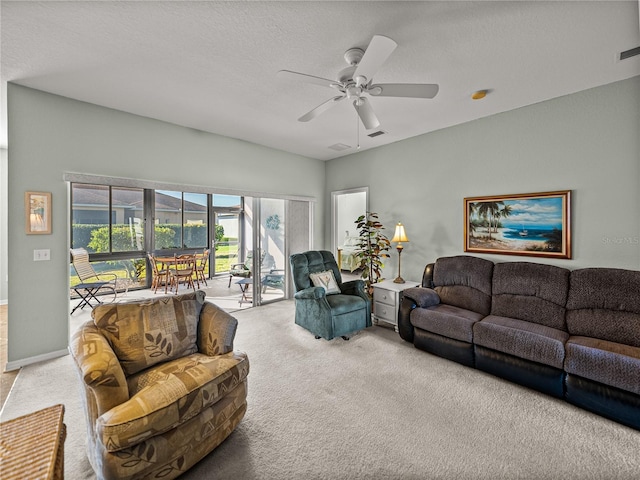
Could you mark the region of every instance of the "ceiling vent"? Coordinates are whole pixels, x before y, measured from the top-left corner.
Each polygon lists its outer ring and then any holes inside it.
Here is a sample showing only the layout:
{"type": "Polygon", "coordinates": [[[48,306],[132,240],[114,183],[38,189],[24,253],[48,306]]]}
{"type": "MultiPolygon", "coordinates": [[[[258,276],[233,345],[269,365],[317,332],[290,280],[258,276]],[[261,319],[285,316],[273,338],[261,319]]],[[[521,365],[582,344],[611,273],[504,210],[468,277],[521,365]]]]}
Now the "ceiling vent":
{"type": "Polygon", "coordinates": [[[329,148],[336,151],[341,151],[352,148],[348,145],[340,143],[338,143],[327,147],[329,148]]]}
{"type": "Polygon", "coordinates": [[[387,132],[381,130],[379,131],[374,132],[370,134],[367,135],[371,138],[374,138],[378,136],[386,134],[387,132]]]}
{"type": "Polygon", "coordinates": [[[640,55],[640,46],[621,52],[620,55],[620,60],[624,60],[635,56],[640,55]]]}

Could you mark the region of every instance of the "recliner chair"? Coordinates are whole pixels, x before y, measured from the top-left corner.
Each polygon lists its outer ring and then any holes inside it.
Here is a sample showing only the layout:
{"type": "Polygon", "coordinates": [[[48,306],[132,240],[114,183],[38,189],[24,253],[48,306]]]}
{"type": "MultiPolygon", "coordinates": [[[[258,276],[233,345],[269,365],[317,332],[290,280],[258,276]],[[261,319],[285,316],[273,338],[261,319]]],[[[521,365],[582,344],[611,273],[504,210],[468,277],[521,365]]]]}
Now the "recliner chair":
{"type": "Polygon", "coordinates": [[[348,335],[372,325],[371,316],[371,300],[365,289],[364,281],[360,279],[343,282],[336,260],[330,251],[308,251],[289,256],[295,290],[295,323],[307,329],[318,338],[332,339],[336,337],[342,337],[347,341],[348,335]],[[311,277],[316,277],[315,285],[311,277]],[[331,274],[335,282],[331,281],[331,274]]]}

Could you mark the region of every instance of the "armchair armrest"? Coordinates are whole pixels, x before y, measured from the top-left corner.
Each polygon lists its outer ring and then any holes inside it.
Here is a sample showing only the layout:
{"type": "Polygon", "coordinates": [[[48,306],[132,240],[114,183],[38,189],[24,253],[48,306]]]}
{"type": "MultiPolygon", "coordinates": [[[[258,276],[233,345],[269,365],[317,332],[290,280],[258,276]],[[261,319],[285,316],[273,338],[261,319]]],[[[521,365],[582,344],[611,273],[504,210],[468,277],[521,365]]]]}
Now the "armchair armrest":
{"type": "Polygon", "coordinates": [[[87,390],[93,393],[97,410],[97,417],[115,406],[125,402],[129,399],[129,392],[124,372],[117,357],[107,340],[100,332],[92,321],[88,321],[78,329],[71,339],[70,350],[87,390]]]}
{"type": "Polygon", "coordinates": [[[294,298],[298,300],[319,300],[326,297],[326,290],[322,287],[317,287],[313,286],[299,291],[294,294],[294,298]]]}
{"type": "Polygon", "coordinates": [[[367,305],[367,326],[370,326],[371,316],[371,297],[368,293],[365,284],[364,280],[360,279],[355,279],[343,283],[341,287],[342,293],[348,295],[353,295],[358,296],[365,300],[367,305]]]}
{"type": "Polygon", "coordinates": [[[199,322],[197,344],[199,352],[209,356],[215,356],[227,353],[233,351],[233,342],[236,332],[238,323],[237,319],[215,305],[209,302],[205,302],[202,309],[199,322]]]}
{"type": "Polygon", "coordinates": [[[113,283],[116,284],[118,279],[117,274],[113,273],[106,272],[96,275],[97,279],[101,281],[108,281],[113,283]]]}
{"type": "Polygon", "coordinates": [[[357,295],[362,296],[368,298],[364,281],[361,279],[355,279],[357,280],[352,280],[342,283],[341,290],[343,294],[357,295]]]}
{"type": "Polygon", "coordinates": [[[235,264],[231,264],[230,269],[231,270],[248,270],[248,269],[244,263],[233,263],[235,264]]]}

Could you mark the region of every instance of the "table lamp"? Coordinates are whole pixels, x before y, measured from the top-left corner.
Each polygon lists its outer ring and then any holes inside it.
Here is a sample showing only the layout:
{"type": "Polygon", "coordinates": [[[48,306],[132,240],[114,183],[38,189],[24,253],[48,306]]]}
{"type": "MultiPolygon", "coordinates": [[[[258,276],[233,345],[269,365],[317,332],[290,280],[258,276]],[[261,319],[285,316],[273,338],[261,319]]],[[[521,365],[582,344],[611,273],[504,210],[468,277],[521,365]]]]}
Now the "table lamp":
{"type": "Polygon", "coordinates": [[[401,255],[403,247],[402,242],[409,242],[405,232],[404,226],[399,222],[396,226],[394,236],[390,242],[397,242],[398,260],[398,277],[394,281],[394,283],[405,283],[405,280],[401,276],[401,255]]]}

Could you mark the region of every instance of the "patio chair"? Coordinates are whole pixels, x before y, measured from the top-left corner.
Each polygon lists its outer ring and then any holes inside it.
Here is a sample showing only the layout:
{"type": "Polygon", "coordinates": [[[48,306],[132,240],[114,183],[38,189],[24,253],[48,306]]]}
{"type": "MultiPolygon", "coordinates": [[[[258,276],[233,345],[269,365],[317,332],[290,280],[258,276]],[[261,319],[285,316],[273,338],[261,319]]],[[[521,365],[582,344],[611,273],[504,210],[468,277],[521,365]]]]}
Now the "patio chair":
{"type": "MultiPolygon", "coordinates": [[[[244,263],[236,263],[231,265],[229,281],[228,287],[230,287],[233,277],[248,278],[252,277],[253,255],[253,251],[251,250],[247,252],[244,263]]],[[[264,251],[261,254],[261,272],[269,272],[275,268],[275,261],[273,256],[264,251]]]]}
{"type": "Polygon", "coordinates": [[[80,303],[73,308],[72,315],[78,308],[82,309],[86,306],[93,308],[92,299],[97,304],[114,302],[117,295],[117,275],[113,273],[97,273],[89,261],[89,254],[85,248],[78,248],[76,249],[70,249],[72,260],[72,264],[80,280],[80,283],[71,287],[81,299],[80,303]],[[98,295],[102,296],[102,300],[98,298],[98,295]]]}
{"type": "Polygon", "coordinates": [[[165,285],[165,291],[171,280],[169,269],[162,267],[158,267],[158,263],[155,256],[151,254],[148,254],[148,258],[151,266],[153,274],[151,287],[154,293],[156,293],[159,286],[165,285]]]}
{"type": "Polygon", "coordinates": [[[206,269],[210,254],[210,249],[205,249],[203,253],[196,255],[195,271],[196,273],[196,281],[198,285],[198,288],[200,288],[200,281],[204,282],[205,285],[208,286],[206,279],[206,269]]]}
{"type": "Polygon", "coordinates": [[[264,276],[261,281],[264,293],[268,287],[281,290],[284,292],[284,281],[285,273],[284,269],[272,269],[269,273],[264,276]]]}
{"type": "Polygon", "coordinates": [[[174,255],[174,262],[170,269],[170,275],[172,278],[170,284],[171,289],[175,286],[177,295],[180,283],[185,283],[188,289],[190,286],[195,292],[196,290],[193,276],[195,271],[195,256],[192,254],[184,254],[182,255],[174,255]]]}

